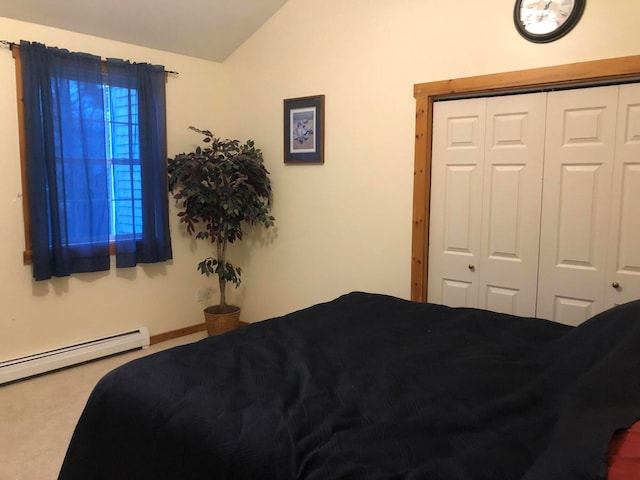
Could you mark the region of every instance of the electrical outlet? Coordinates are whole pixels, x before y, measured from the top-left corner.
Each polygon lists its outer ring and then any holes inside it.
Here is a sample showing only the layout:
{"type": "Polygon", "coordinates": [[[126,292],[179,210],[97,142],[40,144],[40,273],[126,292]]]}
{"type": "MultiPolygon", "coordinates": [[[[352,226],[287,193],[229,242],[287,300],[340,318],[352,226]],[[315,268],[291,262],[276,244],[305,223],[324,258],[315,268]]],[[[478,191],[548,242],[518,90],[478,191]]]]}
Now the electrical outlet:
{"type": "Polygon", "coordinates": [[[196,290],[196,302],[200,302],[208,300],[211,296],[212,290],[210,287],[203,287],[205,288],[200,288],[196,290]]]}

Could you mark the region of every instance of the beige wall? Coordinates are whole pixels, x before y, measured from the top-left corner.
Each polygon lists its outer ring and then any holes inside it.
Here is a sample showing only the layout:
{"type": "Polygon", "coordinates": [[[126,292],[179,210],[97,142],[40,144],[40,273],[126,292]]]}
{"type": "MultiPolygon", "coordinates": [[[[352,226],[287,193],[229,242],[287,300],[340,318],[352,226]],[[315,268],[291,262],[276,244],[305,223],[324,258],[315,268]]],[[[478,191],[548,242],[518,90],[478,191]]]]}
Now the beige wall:
{"type": "Polygon", "coordinates": [[[516,32],[512,19],[514,0],[479,1],[393,0],[291,0],[256,34],[225,62],[229,80],[228,112],[239,135],[247,132],[258,140],[273,171],[278,238],[265,251],[253,250],[245,272],[247,295],[243,303],[245,318],[254,319],[281,313],[355,289],[409,296],[410,258],[415,103],[412,86],[417,83],[590,60],[640,54],[637,32],[640,4],[637,0],[589,0],[582,21],[568,36],[547,45],[528,43],[516,32]],[[326,163],[323,167],[283,165],[282,98],[326,94],[326,163]]]}
{"type": "MultiPolygon", "coordinates": [[[[165,264],[115,270],[102,273],[75,275],[69,278],[38,282],[32,280],[31,267],[22,265],[24,238],[22,218],[14,60],[10,52],[0,50],[0,160],[2,167],[0,178],[0,361],[146,325],[153,335],[202,322],[202,303],[195,302],[195,290],[210,283],[196,271],[197,260],[206,250],[182,234],[173,213],[171,226],[174,252],[174,260],[165,264]]],[[[219,102],[222,85],[222,65],[214,63],[39,26],[0,18],[0,30],[3,39],[14,41],[31,40],[76,51],[87,51],[97,55],[115,57],[160,64],[181,74],[177,77],[170,76],[167,83],[168,143],[169,154],[174,154],[192,148],[199,138],[187,129],[190,124],[206,124],[213,128],[223,128],[224,118],[219,102]]]]}
{"type": "MultiPolygon", "coordinates": [[[[255,139],[272,174],[277,229],[267,234],[258,231],[231,252],[245,272],[243,286],[229,295],[243,306],[243,320],[254,321],[281,314],[357,289],[409,297],[414,118],[413,84],[423,82],[581,61],[640,54],[635,22],[640,16],[640,2],[629,0],[589,1],[581,23],[566,38],[543,46],[526,42],[515,31],[512,21],[513,0],[480,1],[390,0],[289,0],[271,20],[222,65],[0,18],[2,37],[14,41],[22,38],[102,55],[161,63],[181,75],[168,81],[169,153],[185,150],[195,141],[186,128],[190,123],[225,136],[255,139]],[[282,159],[282,99],[319,94],[326,94],[326,153],[324,166],[284,166],[282,159]]],[[[0,360],[144,324],[155,334],[200,322],[201,303],[194,302],[195,290],[208,282],[194,270],[204,248],[185,237],[173,221],[174,260],[166,265],[85,275],[35,285],[21,260],[23,241],[12,55],[0,52],[0,157],[3,166],[0,187],[0,360]]]]}

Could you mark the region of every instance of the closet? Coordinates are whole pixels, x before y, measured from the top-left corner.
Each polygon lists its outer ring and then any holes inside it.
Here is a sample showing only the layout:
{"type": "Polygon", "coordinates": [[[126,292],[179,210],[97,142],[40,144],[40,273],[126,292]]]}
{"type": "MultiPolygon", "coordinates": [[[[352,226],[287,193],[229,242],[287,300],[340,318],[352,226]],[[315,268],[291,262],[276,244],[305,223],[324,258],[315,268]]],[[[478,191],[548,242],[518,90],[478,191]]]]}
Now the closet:
{"type": "Polygon", "coordinates": [[[558,91],[434,102],[429,245],[428,301],[447,305],[476,307],[524,316],[536,316],[575,325],[611,306],[640,297],[640,98],[640,83],[558,91]]]}

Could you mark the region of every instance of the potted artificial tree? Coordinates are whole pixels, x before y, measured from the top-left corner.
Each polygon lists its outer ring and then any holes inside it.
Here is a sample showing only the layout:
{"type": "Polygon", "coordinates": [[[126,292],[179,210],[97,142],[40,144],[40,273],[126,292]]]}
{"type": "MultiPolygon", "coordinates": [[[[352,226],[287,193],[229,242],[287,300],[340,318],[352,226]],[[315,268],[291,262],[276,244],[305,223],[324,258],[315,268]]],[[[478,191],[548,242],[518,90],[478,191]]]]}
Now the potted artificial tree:
{"type": "Polygon", "coordinates": [[[210,131],[188,127],[203,135],[204,148],[199,146],[192,152],[179,154],[168,160],[169,189],[181,210],[178,214],[188,233],[196,238],[210,241],[215,247],[215,253],[201,261],[197,268],[202,275],[217,275],[220,294],[218,305],[207,307],[204,312],[209,336],[238,328],[240,307],[226,304],[226,286],[229,281],[238,287],[241,281],[241,269],[227,261],[227,245],[243,238],[244,227],[261,224],[268,228],[274,224],[274,217],[270,215],[271,199],[271,185],[268,172],[264,165],[261,151],[255,147],[251,139],[242,144],[237,140],[220,139],[214,136],[210,131]]]}

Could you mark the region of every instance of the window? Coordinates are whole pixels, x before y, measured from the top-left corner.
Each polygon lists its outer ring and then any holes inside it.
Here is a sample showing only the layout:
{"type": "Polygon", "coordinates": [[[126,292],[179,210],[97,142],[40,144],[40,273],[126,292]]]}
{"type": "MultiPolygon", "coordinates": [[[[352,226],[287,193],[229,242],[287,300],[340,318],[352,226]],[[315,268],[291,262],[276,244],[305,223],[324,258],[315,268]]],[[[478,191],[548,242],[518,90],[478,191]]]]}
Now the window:
{"type": "MultiPolygon", "coordinates": [[[[63,82],[66,88],[62,92],[58,89],[51,89],[59,96],[68,95],[68,100],[73,107],[71,111],[74,116],[93,116],[95,112],[103,112],[102,118],[96,117],[93,121],[104,123],[106,163],[109,222],[109,241],[114,242],[116,235],[134,235],[141,236],[142,228],[142,188],[140,172],[140,153],[138,131],[138,114],[137,93],[136,89],[109,85],[107,76],[103,75],[103,84],[84,84],[74,81],[63,82]],[[100,110],[85,99],[93,97],[87,94],[88,90],[95,90],[102,98],[103,105],[100,110]]],[[[87,231],[88,225],[83,219],[84,205],[85,200],[76,197],[67,208],[67,217],[69,228],[69,243],[76,245],[90,242],[91,234],[87,231]]],[[[82,145],[76,143],[80,138],[71,130],[63,130],[69,137],[62,143],[79,152],[75,154],[75,161],[66,164],[67,170],[75,165],[79,166],[78,175],[84,175],[83,166],[82,145]]],[[[104,166],[105,155],[101,150],[90,156],[95,174],[99,176],[104,166]]],[[[67,201],[74,192],[72,188],[67,190],[67,201]]],[[[103,145],[97,141],[95,145],[103,145]]],[[[59,102],[54,96],[54,101],[59,102]]]]}
{"type": "Polygon", "coordinates": [[[140,235],[143,229],[141,204],[142,198],[142,187],[140,171],[140,152],[138,132],[137,93],[135,89],[112,86],[105,84],[104,89],[105,108],[107,161],[109,176],[109,190],[111,206],[110,213],[110,237],[112,241],[118,235],[140,235]]]}
{"type": "Polygon", "coordinates": [[[19,82],[19,95],[23,100],[19,113],[21,124],[26,245],[25,259],[32,260],[35,280],[39,280],[81,272],[107,270],[110,266],[110,253],[115,253],[117,267],[129,267],[137,264],[164,261],[171,258],[166,183],[166,121],[163,67],[112,60],[102,61],[96,56],[75,53],[22,41],[19,49],[14,48],[19,82]]]}

